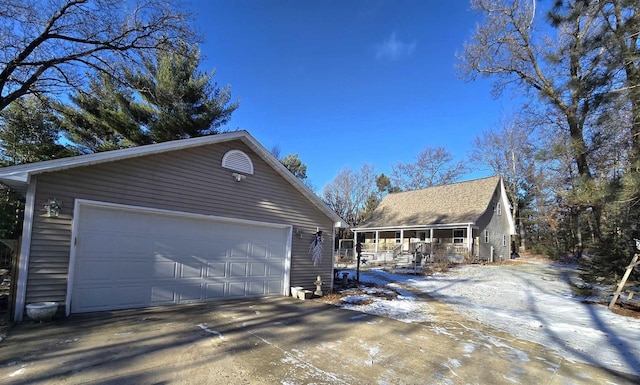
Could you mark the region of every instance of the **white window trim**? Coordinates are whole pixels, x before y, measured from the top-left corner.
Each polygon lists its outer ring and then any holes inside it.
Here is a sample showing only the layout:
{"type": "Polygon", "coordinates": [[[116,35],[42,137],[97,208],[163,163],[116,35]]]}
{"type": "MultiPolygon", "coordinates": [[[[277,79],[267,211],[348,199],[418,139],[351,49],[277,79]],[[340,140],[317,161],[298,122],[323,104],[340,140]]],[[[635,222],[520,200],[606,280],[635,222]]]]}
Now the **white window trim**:
{"type": "Polygon", "coordinates": [[[496,207],[497,215],[502,215],[502,211],[501,202],[497,202],[497,203],[496,207]]]}
{"type": "Polygon", "coordinates": [[[503,246],[505,246],[506,248],[507,244],[507,235],[505,234],[503,234],[503,246]]]}

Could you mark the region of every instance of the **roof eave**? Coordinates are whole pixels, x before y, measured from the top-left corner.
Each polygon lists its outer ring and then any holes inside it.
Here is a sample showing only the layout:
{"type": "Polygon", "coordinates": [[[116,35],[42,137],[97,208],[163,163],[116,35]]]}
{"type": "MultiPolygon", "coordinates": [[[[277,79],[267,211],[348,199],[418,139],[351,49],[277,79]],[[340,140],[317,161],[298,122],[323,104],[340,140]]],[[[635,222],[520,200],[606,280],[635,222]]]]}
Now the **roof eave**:
{"type": "Polygon", "coordinates": [[[437,229],[437,228],[460,227],[464,227],[468,226],[477,227],[475,221],[471,222],[462,222],[452,223],[432,224],[410,225],[389,226],[369,227],[357,227],[350,229],[353,231],[389,231],[399,229],[405,230],[426,229],[432,228],[437,229]]]}

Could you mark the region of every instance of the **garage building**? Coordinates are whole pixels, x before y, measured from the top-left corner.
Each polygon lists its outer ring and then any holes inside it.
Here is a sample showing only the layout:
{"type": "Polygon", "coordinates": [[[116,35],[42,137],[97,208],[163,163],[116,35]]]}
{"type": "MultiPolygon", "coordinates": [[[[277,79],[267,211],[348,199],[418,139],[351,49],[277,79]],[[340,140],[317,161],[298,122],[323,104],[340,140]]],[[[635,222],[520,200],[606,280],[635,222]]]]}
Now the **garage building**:
{"type": "Polygon", "coordinates": [[[328,290],[332,280],[333,229],[344,222],[246,131],[237,131],[207,137],[188,139],[10,167],[0,168],[0,181],[25,195],[26,201],[22,240],[17,272],[17,287],[14,297],[14,321],[22,320],[26,304],[57,300],[66,314],[254,297],[287,295],[291,286],[313,287],[317,276],[321,275],[324,290],[328,290]],[[323,245],[319,260],[310,254],[310,245],[322,233],[323,245]]]}

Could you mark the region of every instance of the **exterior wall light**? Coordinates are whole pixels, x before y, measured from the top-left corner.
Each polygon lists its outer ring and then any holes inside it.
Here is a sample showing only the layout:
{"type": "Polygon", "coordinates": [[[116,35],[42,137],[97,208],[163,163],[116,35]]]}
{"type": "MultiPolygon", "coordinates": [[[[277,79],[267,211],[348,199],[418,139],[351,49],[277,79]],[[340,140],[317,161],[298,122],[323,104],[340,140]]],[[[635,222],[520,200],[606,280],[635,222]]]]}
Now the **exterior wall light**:
{"type": "Polygon", "coordinates": [[[61,210],[62,209],[61,202],[60,203],[56,198],[48,200],[48,202],[44,206],[47,212],[47,216],[50,217],[58,217],[61,210]]]}
{"type": "Polygon", "coordinates": [[[245,177],[247,176],[237,173],[232,173],[232,176],[236,182],[240,182],[247,178],[245,177]]]}

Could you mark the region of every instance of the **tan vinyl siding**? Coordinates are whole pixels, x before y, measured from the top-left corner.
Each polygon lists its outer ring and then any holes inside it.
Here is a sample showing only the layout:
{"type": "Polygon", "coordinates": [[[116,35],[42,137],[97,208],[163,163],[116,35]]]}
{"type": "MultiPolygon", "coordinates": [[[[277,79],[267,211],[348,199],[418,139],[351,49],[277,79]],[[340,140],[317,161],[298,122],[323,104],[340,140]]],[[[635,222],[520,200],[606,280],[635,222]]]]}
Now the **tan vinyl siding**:
{"type": "Polygon", "coordinates": [[[83,167],[57,172],[40,174],[37,179],[34,222],[31,243],[26,303],[49,300],[65,302],[71,239],[72,218],[75,198],[162,209],[291,225],[304,229],[303,239],[293,236],[292,241],[291,284],[311,289],[317,275],[321,275],[327,290],[331,277],[331,236],[333,229],[332,221],[240,140],[83,167]],[[222,156],[230,149],[243,150],[251,159],[254,165],[254,173],[241,182],[235,182],[231,176],[232,171],[221,167],[222,156]],[[308,250],[315,228],[319,226],[326,236],[324,243],[324,255],[320,266],[313,266],[308,250]],[[48,199],[56,198],[62,202],[62,210],[58,218],[47,218],[44,206],[48,199]]]}

